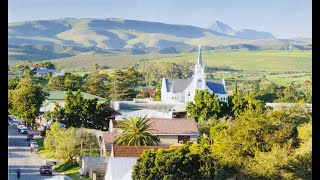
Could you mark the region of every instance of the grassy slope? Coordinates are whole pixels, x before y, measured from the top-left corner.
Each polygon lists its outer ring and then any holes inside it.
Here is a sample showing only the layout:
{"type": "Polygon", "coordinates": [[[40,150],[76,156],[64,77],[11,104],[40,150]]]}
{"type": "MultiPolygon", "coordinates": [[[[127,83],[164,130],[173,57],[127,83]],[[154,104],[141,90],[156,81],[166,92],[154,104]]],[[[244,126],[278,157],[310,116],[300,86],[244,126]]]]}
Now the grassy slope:
{"type": "Polygon", "coordinates": [[[148,54],[142,55],[108,55],[92,53],[85,53],[73,57],[57,59],[52,61],[53,62],[60,65],[67,70],[67,69],[72,70],[84,68],[90,68],[94,66],[94,64],[98,64],[100,66],[108,66],[112,68],[124,68],[128,66],[136,64],[142,61],[149,60],[153,60],[151,59],[157,58],[174,57],[175,55],[148,54]]]}
{"type": "MultiPolygon", "coordinates": [[[[202,57],[204,65],[211,66],[228,66],[233,69],[249,71],[282,72],[292,71],[297,72],[311,72],[312,64],[312,51],[290,51],[264,50],[262,51],[232,51],[210,52],[202,52],[202,57]]],[[[197,58],[197,53],[184,53],[174,57],[158,59],[154,59],[154,61],[166,61],[170,62],[185,61],[189,61],[196,64],[197,58]]]]}

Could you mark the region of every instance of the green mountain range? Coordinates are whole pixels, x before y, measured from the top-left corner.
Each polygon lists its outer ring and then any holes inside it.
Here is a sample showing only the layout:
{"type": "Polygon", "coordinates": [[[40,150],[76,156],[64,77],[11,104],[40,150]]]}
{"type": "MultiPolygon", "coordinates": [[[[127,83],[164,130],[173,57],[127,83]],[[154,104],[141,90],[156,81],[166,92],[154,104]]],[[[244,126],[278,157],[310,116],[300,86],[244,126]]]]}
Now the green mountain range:
{"type": "Polygon", "coordinates": [[[263,49],[311,49],[311,40],[307,39],[297,39],[293,40],[283,39],[276,39],[271,35],[264,32],[263,36],[252,30],[246,32],[245,36],[233,36],[227,33],[225,34],[220,30],[224,27],[206,29],[188,25],[178,25],[153,22],[130,20],[110,18],[108,19],[75,19],[65,18],[67,19],[30,21],[9,23],[8,28],[9,60],[46,60],[70,57],[89,52],[108,54],[146,54],[150,53],[165,54],[171,54],[183,52],[192,52],[197,50],[197,46],[201,45],[204,50],[244,49],[254,50],[263,49]],[[256,33],[251,37],[250,32],[256,33]],[[219,28],[219,32],[213,31],[219,28]]]}

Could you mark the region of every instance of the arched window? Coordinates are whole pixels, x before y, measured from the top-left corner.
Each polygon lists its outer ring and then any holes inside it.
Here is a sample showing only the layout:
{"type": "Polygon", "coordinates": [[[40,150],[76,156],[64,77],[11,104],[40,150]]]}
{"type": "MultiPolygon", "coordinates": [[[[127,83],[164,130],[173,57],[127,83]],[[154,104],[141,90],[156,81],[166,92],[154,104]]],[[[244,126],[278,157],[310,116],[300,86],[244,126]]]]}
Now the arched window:
{"type": "Polygon", "coordinates": [[[197,82],[197,89],[202,89],[202,80],[200,78],[197,82]]]}

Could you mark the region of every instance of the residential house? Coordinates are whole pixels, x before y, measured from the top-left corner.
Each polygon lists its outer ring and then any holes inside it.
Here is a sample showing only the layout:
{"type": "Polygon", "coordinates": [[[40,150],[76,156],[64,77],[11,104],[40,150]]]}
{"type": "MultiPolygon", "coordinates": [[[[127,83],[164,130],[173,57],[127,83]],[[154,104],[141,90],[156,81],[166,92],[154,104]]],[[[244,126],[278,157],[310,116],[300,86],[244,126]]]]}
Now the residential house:
{"type": "Polygon", "coordinates": [[[49,74],[51,74],[53,76],[63,75],[66,73],[62,70],[53,69],[49,69],[45,67],[38,65],[40,64],[35,64],[35,65],[28,67],[36,74],[33,76],[41,77],[45,76],[49,74]]]}
{"type": "MultiPolygon", "coordinates": [[[[169,119],[151,118],[149,122],[150,122],[150,132],[158,136],[161,142],[158,146],[171,146],[179,143],[183,144],[189,141],[194,143],[198,143],[198,139],[200,134],[194,119],[189,119],[177,118],[169,119]]],[[[125,121],[123,120],[112,120],[109,124],[109,132],[104,133],[102,137],[99,138],[99,142],[101,143],[101,156],[103,157],[111,155],[112,146],[116,138],[123,130],[120,123],[125,121]]]]}
{"type": "Polygon", "coordinates": [[[130,180],[132,179],[132,175],[133,167],[136,163],[138,158],[128,157],[110,157],[107,164],[107,168],[105,176],[105,180],[130,180]]]}
{"type": "Polygon", "coordinates": [[[106,171],[107,164],[108,160],[108,158],[92,156],[83,156],[81,162],[81,167],[83,170],[84,174],[86,174],[88,172],[95,172],[100,174],[104,174],[106,171]]]}
{"type": "MultiPolygon", "coordinates": [[[[137,157],[139,158],[143,151],[146,150],[152,150],[156,151],[161,148],[164,149],[175,148],[179,147],[178,145],[170,146],[126,146],[112,145],[111,157],[137,157]]],[[[181,143],[180,145],[182,145],[181,143]]]]}

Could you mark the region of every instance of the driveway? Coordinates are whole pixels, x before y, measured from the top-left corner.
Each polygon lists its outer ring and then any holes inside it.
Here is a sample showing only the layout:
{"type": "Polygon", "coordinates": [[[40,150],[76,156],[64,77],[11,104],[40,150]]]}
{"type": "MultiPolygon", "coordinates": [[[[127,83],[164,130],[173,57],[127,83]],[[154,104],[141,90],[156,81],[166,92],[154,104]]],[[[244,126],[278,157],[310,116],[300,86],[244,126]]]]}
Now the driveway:
{"type": "MultiPolygon", "coordinates": [[[[16,171],[19,167],[21,171],[21,175],[20,179],[23,180],[43,180],[47,178],[50,178],[50,176],[40,176],[39,171],[39,169],[41,165],[45,165],[43,160],[42,160],[38,154],[32,153],[31,154],[30,149],[28,145],[28,141],[26,141],[26,134],[22,134],[18,133],[18,130],[15,124],[11,126],[9,124],[8,129],[8,179],[11,180],[17,179],[16,176],[16,171]]],[[[37,133],[34,133],[35,137],[35,139],[40,138],[37,133]]],[[[58,175],[58,173],[53,171],[53,175],[58,175]]]]}

